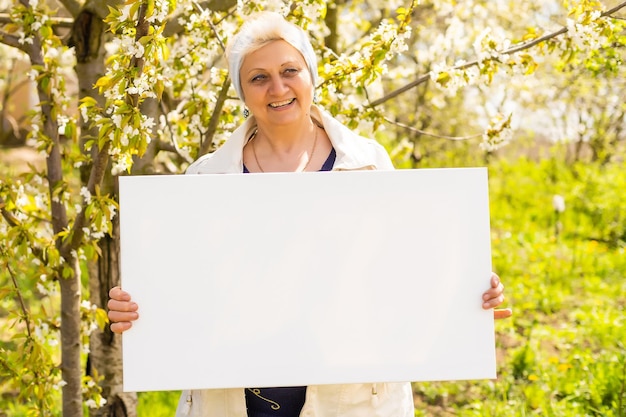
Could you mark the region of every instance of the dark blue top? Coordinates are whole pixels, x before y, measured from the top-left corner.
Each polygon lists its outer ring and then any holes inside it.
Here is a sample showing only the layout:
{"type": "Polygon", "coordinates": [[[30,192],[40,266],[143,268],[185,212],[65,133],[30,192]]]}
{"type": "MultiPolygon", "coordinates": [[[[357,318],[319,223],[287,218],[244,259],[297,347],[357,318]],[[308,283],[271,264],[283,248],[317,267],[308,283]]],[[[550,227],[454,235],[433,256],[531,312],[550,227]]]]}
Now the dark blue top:
{"type": "MultiPolygon", "coordinates": [[[[248,417],[298,417],[304,404],[306,395],[306,386],[299,386],[295,387],[255,388],[245,388],[245,397],[248,417]]],[[[336,158],[336,153],[334,147],[320,170],[321,171],[331,171],[336,158]]],[[[250,173],[244,164],[243,173],[250,173]]]]}
{"type": "MultiPolygon", "coordinates": [[[[327,159],[324,163],[322,167],[319,171],[331,171],[333,167],[336,157],[336,153],[333,147],[327,159]]],[[[243,168],[243,173],[249,173],[249,171],[245,165],[244,163],[243,168]]]]}
{"type": "Polygon", "coordinates": [[[245,397],[248,417],[298,417],[305,402],[306,390],[306,386],[299,386],[295,387],[256,388],[245,388],[245,397]]]}

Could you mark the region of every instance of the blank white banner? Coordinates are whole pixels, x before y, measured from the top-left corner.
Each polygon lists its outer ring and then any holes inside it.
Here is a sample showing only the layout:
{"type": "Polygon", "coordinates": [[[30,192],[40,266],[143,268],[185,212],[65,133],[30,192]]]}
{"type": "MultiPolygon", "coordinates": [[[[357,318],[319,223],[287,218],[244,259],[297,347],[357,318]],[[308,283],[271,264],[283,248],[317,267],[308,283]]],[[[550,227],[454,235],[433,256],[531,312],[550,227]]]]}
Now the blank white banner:
{"type": "Polygon", "coordinates": [[[487,170],[481,168],[380,171],[211,175],[135,176],[119,178],[122,285],[140,306],[140,318],[123,337],[124,390],[131,391],[280,386],[371,382],[482,379],[496,377],[493,313],[482,309],[481,294],[490,287],[491,261],[487,170]]]}

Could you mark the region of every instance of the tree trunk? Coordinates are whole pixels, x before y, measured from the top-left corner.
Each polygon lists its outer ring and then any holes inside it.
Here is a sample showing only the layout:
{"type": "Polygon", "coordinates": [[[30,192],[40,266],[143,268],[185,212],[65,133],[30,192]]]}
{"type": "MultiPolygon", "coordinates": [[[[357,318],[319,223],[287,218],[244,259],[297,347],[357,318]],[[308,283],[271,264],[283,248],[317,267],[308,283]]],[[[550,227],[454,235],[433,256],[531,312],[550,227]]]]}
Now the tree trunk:
{"type": "Polygon", "coordinates": [[[61,293],[61,315],[62,377],[66,383],[63,387],[63,417],[76,417],[83,416],[82,399],[81,328],[81,315],[80,311],[81,295],[80,267],[76,258],[72,256],[65,262],[70,263],[73,271],[71,278],[59,278],[61,293]]]}
{"type": "MultiPolygon", "coordinates": [[[[98,329],[91,334],[89,359],[86,373],[93,376],[97,375],[103,378],[99,381],[103,396],[107,401],[103,408],[90,410],[90,415],[96,417],[136,417],[137,393],[122,393],[122,369],[121,336],[113,334],[108,327],[102,331],[98,329]]],[[[76,49],[77,62],[76,71],[79,84],[79,98],[92,97],[103,107],[104,100],[93,87],[98,79],[105,74],[105,51],[104,46],[107,34],[103,21],[104,11],[95,9],[98,5],[91,1],[77,16],[72,32],[71,43],[76,49]]],[[[88,263],[90,302],[100,308],[106,309],[109,288],[119,284],[119,229],[117,217],[113,221],[113,236],[106,236],[99,241],[101,256],[95,261],[88,263]]],[[[117,191],[109,169],[101,186],[102,193],[110,193],[117,201],[117,191]]],[[[90,137],[98,137],[98,128],[91,127],[81,119],[81,142],[83,143],[90,137]]],[[[86,167],[82,172],[82,183],[87,184],[90,167],[86,167]]]]}
{"type": "Polygon", "coordinates": [[[325,38],[325,46],[331,50],[336,53],[338,52],[338,34],[337,30],[338,24],[338,16],[339,12],[338,9],[340,1],[338,1],[333,4],[330,4],[327,10],[325,20],[326,26],[328,27],[329,31],[328,35],[325,38]]]}
{"type": "MultiPolygon", "coordinates": [[[[62,408],[64,417],[83,417],[82,405],[81,340],[81,317],[80,312],[81,292],[80,269],[75,251],[67,250],[63,245],[62,237],[57,237],[55,243],[64,262],[57,270],[57,277],[60,285],[61,299],[61,370],[62,378],[65,383],[62,389],[62,408]]],[[[64,186],[62,161],[57,119],[53,115],[52,99],[42,84],[38,82],[37,90],[43,121],[42,133],[50,140],[49,151],[46,161],[51,213],[51,220],[53,232],[57,236],[68,229],[68,219],[66,209],[58,190],[64,186]]],[[[35,36],[28,54],[32,65],[45,67],[41,39],[35,36]]]]}
{"type": "MultiPolygon", "coordinates": [[[[137,393],[122,393],[122,375],[121,336],[112,333],[108,327],[103,331],[97,330],[92,333],[90,340],[90,368],[88,372],[97,372],[103,379],[100,383],[102,390],[103,397],[107,399],[107,404],[100,409],[90,410],[90,417],[136,417],[137,393]]],[[[99,241],[101,255],[97,261],[89,264],[90,280],[90,302],[99,306],[106,306],[109,289],[120,283],[119,264],[119,223],[116,216],[113,222],[113,236],[107,236],[99,241]]]]}

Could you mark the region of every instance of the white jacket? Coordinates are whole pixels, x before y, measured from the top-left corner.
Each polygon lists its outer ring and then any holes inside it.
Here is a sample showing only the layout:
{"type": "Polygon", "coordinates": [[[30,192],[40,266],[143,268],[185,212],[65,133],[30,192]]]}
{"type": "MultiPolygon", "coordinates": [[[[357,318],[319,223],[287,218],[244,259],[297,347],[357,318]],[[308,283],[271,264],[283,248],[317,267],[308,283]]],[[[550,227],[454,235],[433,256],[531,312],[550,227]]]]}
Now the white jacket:
{"type": "MultiPolygon", "coordinates": [[[[403,383],[374,383],[327,385],[311,385],[307,387],[305,404],[299,417],[414,417],[414,410],[411,383],[403,383]]],[[[357,135],[318,107],[312,105],[311,116],[323,126],[336,152],[336,159],[332,170],[394,169],[386,150],[375,141],[357,135]]],[[[240,388],[183,391],[176,413],[176,417],[247,417],[244,389],[240,388]]],[[[254,117],[250,117],[219,149],[198,159],[187,170],[187,174],[238,173],[243,172],[243,148],[256,126],[254,117]]]]}
{"type": "MultiPolygon", "coordinates": [[[[311,116],[323,126],[336,152],[336,158],[333,170],[355,170],[370,169],[389,170],[394,168],[385,149],[376,141],[359,136],[339,122],[326,112],[315,106],[311,106],[311,116]]],[[[243,173],[243,149],[256,127],[255,117],[251,116],[244,124],[237,128],[225,143],[213,153],[202,156],[187,168],[186,174],[243,173]]]]}

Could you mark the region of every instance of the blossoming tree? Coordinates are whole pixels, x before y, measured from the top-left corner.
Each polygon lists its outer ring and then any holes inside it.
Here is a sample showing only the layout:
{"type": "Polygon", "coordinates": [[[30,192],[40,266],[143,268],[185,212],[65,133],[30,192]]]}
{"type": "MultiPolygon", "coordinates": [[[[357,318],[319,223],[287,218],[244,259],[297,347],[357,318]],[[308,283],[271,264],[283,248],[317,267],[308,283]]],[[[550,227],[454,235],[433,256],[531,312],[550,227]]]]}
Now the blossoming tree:
{"type": "MultiPolygon", "coordinates": [[[[120,340],[106,328],[105,305],[109,288],[119,283],[116,176],[181,171],[194,159],[219,147],[242,120],[242,103],[235,99],[223,60],[224,44],[249,13],[263,9],[278,10],[309,31],[319,53],[321,82],[317,90],[321,104],[355,130],[384,141],[398,166],[416,167],[416,151],[426,136],[454,139],[477,136],[485,152],[493,152],[512,137],[514,114],[497,92],[525,90],[526,80],[544,64],[600,74],[608,80],[620,73],[620,47],[624,46],[623,20],[617,15],[626,3],[607,5],[599,1],[525,2],[512,11],[508,2],[481,0],[464,1],[354,0],[288,2],[277,0],[246,1],[128,0],[124,2],[61,0],[57,7],[39,0],[3,0],[0,35],[4,55],[28,61],[37,99],[29,120],[28,146],[37,149],[46,159],[45,167],[22,175],[0,177],[0,251],[2,268],[0,290],[12,312],[9,321],[14,350],[0,344],[0,377],[19,392],[17,399],[40,415],[57,415],[60,389],[64,417],[82,416],[86,404],[94,415],[134,415],[134,395],[121,392],[120,340]],[[77,93],[71,95],[67,80],[76,79],[77,93]],[[37,293],[38,302],[29,306],[27,294],[37,293]],[[59,18],[55,9],[60,8],[70,17],[59,18]],[[71,32],[64,36],[62,27],[71,27],[71,32]]],[[[586,119],[592,127],[595,113],[590,107],[586,119]]],[[[618,111],[625,112],[616,100],[612,104],[618,111]]]]}

